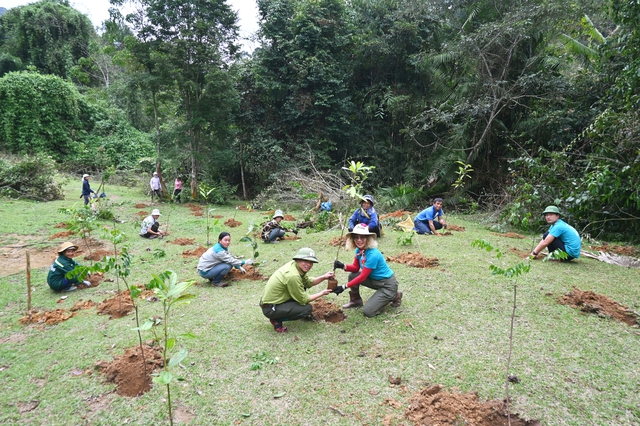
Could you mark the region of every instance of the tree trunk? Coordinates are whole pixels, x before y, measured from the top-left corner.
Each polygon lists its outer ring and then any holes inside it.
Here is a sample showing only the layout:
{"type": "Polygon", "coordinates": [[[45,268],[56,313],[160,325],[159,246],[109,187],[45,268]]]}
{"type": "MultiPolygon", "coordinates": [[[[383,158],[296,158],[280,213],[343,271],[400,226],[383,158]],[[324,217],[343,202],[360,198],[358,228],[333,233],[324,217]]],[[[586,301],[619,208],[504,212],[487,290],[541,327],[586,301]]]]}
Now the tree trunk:
{"type": "Polygon", "coordinates": [[[241,179],[243,194],[243,199],[247,201],[247,195],[245,179],[244,174],[244,170],[243,151],[244,147],[240,139],[240,156],[239,161],[240,165],[241,179]]]}

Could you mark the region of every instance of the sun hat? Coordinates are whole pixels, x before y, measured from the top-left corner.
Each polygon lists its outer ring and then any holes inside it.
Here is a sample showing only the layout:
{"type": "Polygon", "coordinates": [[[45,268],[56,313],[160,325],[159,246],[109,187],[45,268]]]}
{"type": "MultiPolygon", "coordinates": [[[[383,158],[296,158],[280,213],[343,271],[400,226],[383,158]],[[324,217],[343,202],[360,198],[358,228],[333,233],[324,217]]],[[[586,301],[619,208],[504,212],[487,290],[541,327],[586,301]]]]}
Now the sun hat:
{"type": "Polygon", "coordinates": [[[548,213],[554,213],[560,215],[561,215],[561,213],[558,207],[551,205],[549,206],[547,206],[543,212],[542,215],[544,215],[548,213]]]}
{"type": "Polygon", "coordinates": [[[59,255],[60,254],[71,248],[76,249],[77,251],[77,246],[70,242],[65,242],[61,244],[56,251],[59,255]]]}
{"type": "Polygon", "coordinates": [[[91,176],[88,174],[83,174],[82,178],[84,179],[85,178],[91,176]]]}
{"type": "Polygon", "coordinates": [[[159,209],[154,209],[151,214],[153,217],[153,215],[157,215],[159,216],[162,214],[159,211],[159,209]]]}
{"type": "Polygon", "coordinates": [[[310,261],[314,263],[318,263],[318,259],[317,259],[314,251],[310,248],[301,248],[298,252],[293,258],[293,260],[305,260],[310,261]]]}
{"type": "Polygon", "coordinates": [[[157,172],[153,172],[153,175],[158,175],[158,173],[157,172]]]}
{"type": "Polygon", "coordinates": [[[369,231],[369,229],[367,225],[360,223],[354,227],[352,231],[347,233],[347,236],[354,234],[357,235],[367,235],[365,236],[371,235],[375,236],[376,234],[369,231]]]}
{"type": "Polygon", "coordinates": [[[364,195],[362,198],[361,203],[368,201],[371,205],[372,206],[375,204],[374,199],[372,196],[373,195],[364,195]]]}
{"type": "Polygon", "coordinates": [[[280,217],[284,219],[284,216],[282,210],[276,210],[272,219],[274,219],[278,217],[280,217]]]}

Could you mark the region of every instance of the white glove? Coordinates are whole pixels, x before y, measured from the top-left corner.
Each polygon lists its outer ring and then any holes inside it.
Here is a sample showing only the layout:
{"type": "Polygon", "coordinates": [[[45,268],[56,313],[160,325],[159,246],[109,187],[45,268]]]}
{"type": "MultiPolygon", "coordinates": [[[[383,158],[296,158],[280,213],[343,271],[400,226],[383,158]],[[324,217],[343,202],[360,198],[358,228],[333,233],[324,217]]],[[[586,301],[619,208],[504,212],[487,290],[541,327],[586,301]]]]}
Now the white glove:
{"type": "Polygon", "coordinates": [[[90,281],[86,281],[86,280],[82,282],[85,286],[90,287],[91,287],[91,283],[90,281]]]}
{"type": "Polygon", "coordinates": [[[244,273],[245,275],[246,271],[242,266],[238,269],[240,270],[243,275],[244,273]]]}
{"type": "Polygon", "coordinates": [[[253,259],[249,259],[245,261],[245,264],[250,265],[254,264],[255,262],[255,260],[253,259]]]}

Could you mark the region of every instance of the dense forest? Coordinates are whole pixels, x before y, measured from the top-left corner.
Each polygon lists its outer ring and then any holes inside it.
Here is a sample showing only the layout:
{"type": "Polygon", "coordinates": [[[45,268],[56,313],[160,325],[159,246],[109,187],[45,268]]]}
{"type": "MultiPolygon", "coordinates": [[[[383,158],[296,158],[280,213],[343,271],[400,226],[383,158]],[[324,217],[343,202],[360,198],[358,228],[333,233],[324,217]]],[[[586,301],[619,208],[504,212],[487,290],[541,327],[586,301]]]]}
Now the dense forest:
{"type": "Polygon", "coordinates": [[[432,196],[446,196],[448,207],[468,210],[487,208],[501,213],[502,221],[524,228],[534,227],[545,204],[558,204],[583,234],[628,240],[640,239],[640,20],[640,3],[632,1],[488,0],[257,0],[261,25],[255,37],[258,47],[249,54],[240,50],[236,12],[223,0],[111,0],[110,18],[96,32],[88,18],[72,8],[67,0],[45,0],[7,10],[0,19],[0,149],[5,157],[0,163],[0,190],[21,193],[15,182],[29,169],[100,173],[134,172],[149,175],[156,169],[168,179],[182,175],[197,199],[200,187],[217,188],[226,196],[255,197],[289,169],[340,170],[349,160],[375,167],[366,181],[367,190],[384,199],[401,199],[407,209],[425,205],[432,196]]]}

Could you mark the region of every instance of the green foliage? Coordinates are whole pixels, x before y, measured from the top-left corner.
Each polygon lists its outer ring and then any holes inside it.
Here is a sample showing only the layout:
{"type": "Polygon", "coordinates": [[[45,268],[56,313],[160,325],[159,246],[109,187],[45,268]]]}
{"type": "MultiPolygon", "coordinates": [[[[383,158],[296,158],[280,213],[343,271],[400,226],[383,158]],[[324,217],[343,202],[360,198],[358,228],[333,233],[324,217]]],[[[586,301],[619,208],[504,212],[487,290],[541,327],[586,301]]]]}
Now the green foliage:
{"type": "Polygon", "coordinates": [[[348,167],[343,167],[341,168],[349,173],[350,184],[346,185],[342,189],[348,192],[351,197],[358,200],[358,202],[364,197],[364,183],[375,168],[375,166],[367,166],[363,163],[359,161],[355,161],[351,160],[348,167]]]}
{"type": "Polygon", "coordinates": [[[337,224],[338,220],[337,216],[333,213],[329,211],[321,211],[315,215],[313,224],[313,228],[307,228],[307,231],[311,230],[314,232],[321,232],[326,231],[330,229],[337,224]]]}
{"type": "Polygon", "coordinates": [[[413,244],[413,238],[416,234],[416,232],[412,230],[412,231],[407,233],[405,232],[401,233],[397,238],[397,244],[401,246],[407,246],[413,244]]]}
{"type": "Polygon", "coordinates": [[[424,197],[423,186],[417,188],[407,184],[402,184],[392,187],[380,188],[377,193],[380,204],[391,209],[410,210],[416,208],[424,197]]]}
{"type": "Polygon", "coordinates": [[[50,201],[65,198],[60,184],[55,181],[56,170],[54,161],[50,157],[42,156],[38,156],[32,157],[28,156],[8,159],[4,159],[0,158],[0,195],[19,198],[22,197],[35,200],[44,201],[50,201]]]}
{"type": "Polygon", "coordinates": [[[278,363],[277,358],[271,358],[263,351],[253,354],[253,361],[250,368],[252,370],[257,370],[261,369],[265,365],[274,365],[278,363]]]}
{"type": "Polygon", "coordinates": [[[259,234],[260,230],[255,228],[253,220],[249,225],[246,235],[242,237],[239,241],[242,242],[247,242],[248,246],[252,247],[253,251],[253,257],[254,259],[259,256],[257,239],[259,238],[259,234]]]}
{"type": "Polygon", "coordinates": [[[459,176],[452,185],[455,189],[462,189],[465,185],[465,179],[471,179],[470,173],[474,171],[471,164],[467,164],[461,161],[457,161],[454,163],[458,164],[458,169],[455,173],[459,176]]]}

